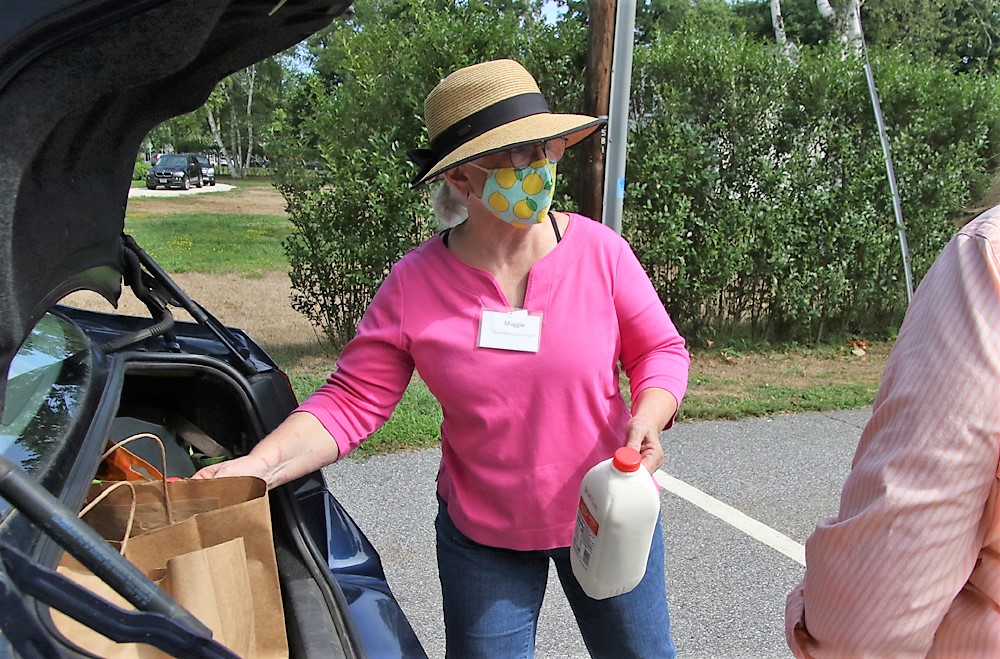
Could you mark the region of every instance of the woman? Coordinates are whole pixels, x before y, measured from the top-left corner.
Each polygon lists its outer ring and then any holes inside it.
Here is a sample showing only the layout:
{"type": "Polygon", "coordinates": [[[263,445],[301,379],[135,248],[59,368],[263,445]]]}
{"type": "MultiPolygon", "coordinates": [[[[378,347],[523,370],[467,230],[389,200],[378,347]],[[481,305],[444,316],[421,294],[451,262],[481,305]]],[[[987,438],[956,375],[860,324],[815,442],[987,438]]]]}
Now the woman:
{"type": "Polygon", "coordinates": [[[803,580],[788,596],[786,606],[786,639],[796,657],[1000,657],[1000,479],[1000,177],[980,214],[958,231],[938,257],[916,291],[887,364],[869,423],[864,428],[842,496],[838,516],[821,520],[806,545],[806,572],[803,580]]]}
{"type": "Polygon", "coordinates": [[[580,483],[587,470],[627,443],[639,450],[650,473],[664,461],[658,433],[671,424],[686,387],[688,355],[655,290],[626,243],[609,229],[583,217],[550,211],[557,163],[566,149],[598,130],[604,119],[550,113],[532,76],[514,61],[500,60],[460,69],[443,80],[424,101],[430,148],[410,152],[419,168],[412,187],[443,178],[443,199],[468,217],[403,257],[384,281],[327,383],[247,456],[199,472],[200,476],[258,474],[272,487],[323,466],[353,449],[388,418],[416,369],[442,407],[442,460],[438,476],[437,548],[449,656],[530,657],[550,559],[554,562],[589,649],[594,656],[673,657],[664,582],[662,532],[658,526],[645,578],[631,593],[601,601],[588,599],[571,573],[569,557],[580,483]],[[631,411],[619,391],[618,360],[629,376],[632,392],[631,411]]]}

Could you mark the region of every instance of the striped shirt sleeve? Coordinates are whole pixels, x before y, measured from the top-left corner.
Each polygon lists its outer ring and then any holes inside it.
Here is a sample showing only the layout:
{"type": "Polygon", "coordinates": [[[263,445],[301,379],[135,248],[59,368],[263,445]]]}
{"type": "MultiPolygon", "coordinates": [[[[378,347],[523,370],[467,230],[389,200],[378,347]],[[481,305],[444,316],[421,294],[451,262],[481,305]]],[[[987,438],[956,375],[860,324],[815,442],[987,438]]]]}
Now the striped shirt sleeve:
{"type": "MultiPolygon", "coordinates": [[[[1000,245],[1000,209],[993,209],[965,227],[948,244],[919,286],[884,372],[871,419],[862,434],[849,477],[844,485],[838,516],[821,520],[806,544],[806,573],[786,601],[786,640],[797,657],[859,656],[890,657],[959,656],[941,644],[958,643],[957,635],[941,634],[942,622],[982,561],[983,548],[990,543],[1000,450],[1000,269],[997,256],[1000,245]]],[[[996,642],[998,618],[989,630],[976,630],[972,645],[989,656],[1000,656],[1000,647],[986,647],[996,642]]],[[[977,588],[978,606],[996,612],[1000,591],[995,580],[977,588]]]]}

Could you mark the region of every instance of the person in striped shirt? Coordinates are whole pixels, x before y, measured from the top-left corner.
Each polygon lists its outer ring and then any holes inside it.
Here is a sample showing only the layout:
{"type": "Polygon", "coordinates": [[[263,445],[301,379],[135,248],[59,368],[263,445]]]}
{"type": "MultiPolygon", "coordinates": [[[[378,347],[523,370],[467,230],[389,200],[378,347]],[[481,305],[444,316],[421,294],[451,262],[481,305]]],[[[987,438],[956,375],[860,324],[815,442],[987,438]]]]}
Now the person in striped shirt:
{"type": "Polygon", "coordinates": [[[870,421],[864,429],[842,494],[838,515],[821,520],[806,543],[806,575],[786,600],[786,639],[795,657],[1000,657],[1000,510],[997,506],[1000,419],[1000,177],[982,213],[961,228],[943,250],[917,289],[883,374],[870,421]]]}

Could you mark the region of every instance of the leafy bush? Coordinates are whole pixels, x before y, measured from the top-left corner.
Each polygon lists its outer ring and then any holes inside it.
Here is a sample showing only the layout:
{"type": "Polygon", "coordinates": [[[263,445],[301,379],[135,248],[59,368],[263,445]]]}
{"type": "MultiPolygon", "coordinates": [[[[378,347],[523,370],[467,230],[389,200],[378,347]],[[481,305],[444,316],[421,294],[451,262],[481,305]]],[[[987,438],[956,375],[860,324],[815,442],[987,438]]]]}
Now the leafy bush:
{"type": "MultiPolygon", "coordinates": [[[[819,339],[831,331],[881,331],[898,321],[907,305],[903,269],[885,165],[861,62],[841,59],[838,52],[807,48],[793,64],[772,48],[741,39],[716,38],[691,31],[640,49],[635,54],[628,191],[622,227],[675,319],[691,338],[746,331],[756,337],[819,339]]],[[[948,68],[886,52],[873,60],[890,138],[915,279],[919,280],[954,229],[953,218],[979,191],[991,162],[998,154],[997,81],[974,75],[954,76],[948,68]]]]}
{"type": "Polygon", "coordinates": [[[353,158],[335,158],[327,160],[324,167],[314,171],[305,169],[284,171],[278,186],[285,196],[294,231],[286,238],[285,247],[291,268],[292,304],[324,332],[337,347],[342,346],[355,334],[356,326],[375,291],[393,263],[429,234],[423,221],[420,197],[408,193],[405,172],[398,166],[399,150],[377,135],[372,135],[367,144],[356,149],[353,158]]]}
{"type": "MultiPolygon", "coordinates": [[[[623,230],[678,325],[689,338],[750,334],[754,338],[817,340],[834,333],[890,333],[907,306],[902,259],[886,170],[862,62],[842,59],[840,49],[805,48],[793,63],[772,46],[689,20],[686,27],[645,40],[635,48],[623,230]]],[[[586,28],[574,19],[548,23],[530,12],[502,11],[482,0],[464,2],[359,0],[349,21],[314,39],[314,59],[293,89],[280,145],[275,145],[276,176],[289,204],[294,231],[287,241],[295,305],[339,345],[350,338],[371,296],[394,261],[432,232],[426,191],[409,192],[405,149],[424,145],[422,98],[443,76],[461,66],[498,57],[516,58],[535,74],[554,111],[580,112],[585,68],[586,28]],[[289,167],[295,163],[316,163],[315,169],[289,167]]],[[[952,233],[959,210],[980,194],[988,173],[1000,159],[1000,79],[976,74],[954,75],[950,66],[886,50],[872,55],[900,191],[915,284],[952,233]]],[[[556,207],[570,210],[578,167],[573,150],[559,166],[556,207]]]]}
{"type": "Polygon", "coordinates": [[[137,181],[144,181],[150,168],[150,164],[142,160],[136,160],[134,167],[132,180],[137,181]]]}

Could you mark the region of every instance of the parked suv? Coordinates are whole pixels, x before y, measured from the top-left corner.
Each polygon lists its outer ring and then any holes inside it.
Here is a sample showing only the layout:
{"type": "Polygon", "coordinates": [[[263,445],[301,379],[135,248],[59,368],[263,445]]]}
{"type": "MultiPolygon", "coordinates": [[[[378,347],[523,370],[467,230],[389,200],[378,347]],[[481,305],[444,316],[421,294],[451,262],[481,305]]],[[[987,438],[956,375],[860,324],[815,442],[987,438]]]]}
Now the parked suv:
{"type": "Polygon", "coordinates": [[[207,155],[203,154],[184,154],[185,155],[193,155],[199,164],[203,183],[212,186],[216,185],[216,180],[215,171],[207,155]]]}
{"type": "MultiPolygon", "coordinates": [[[[81,657],[83,650],[52,623],[55,609],[115,641],[146,643],[176,657],[233,657],[182,609],[77,519],[109,439],[140,430],[158,435],[183,464],[191,428],[231,455],[244,455],[297,405],[287,378],[262,348],[242,330],[226,326],[188,296],[125,231],[124,214],[135,154],[149,131],[165,119],[200,106],[221,78],[293,45],[346,11],[348,0],[213,1],[209,12],[192,12],[192,3],[100,0],[49,0],[5,5],[0,36],[0,115],[19,119],[0,122],[4,163],[0,193],[0,482],[0,657],[81,657]],[[108,584],[139,610],[130,610],[94,596],[55,570],[65,552],[85,564],[98,565],[108,584]],[[144,302],[149,315],[133,317],[75,309],[58,303],[70,293],[84,289],[95,291],[114,306],[124,291],[144,302]],[[174,322],[177,308],[194,320],[174,322]],[[139,595],[159,592],[156,602],[139,595]]],[[[377,552],[328,489],[320,471],[270,491],[273,536],[289,652],[294,657],[424,657],[423,650],[387,584],[377,552]]],[[[198,181],[202,173],[186,169],[194,157],[164,155],[157,164],[155,184],[198,181]]]]}
{"type": "Polygon", "coordinates": [[[190,154],[168,154],[160,157],[147,173],[146,180],[147,188],[153,190],[160,186],[187,190],[191,188],[192,183],[199,188],[203,187],[203,181],[202,168],[195,156],[190,154]]]}

